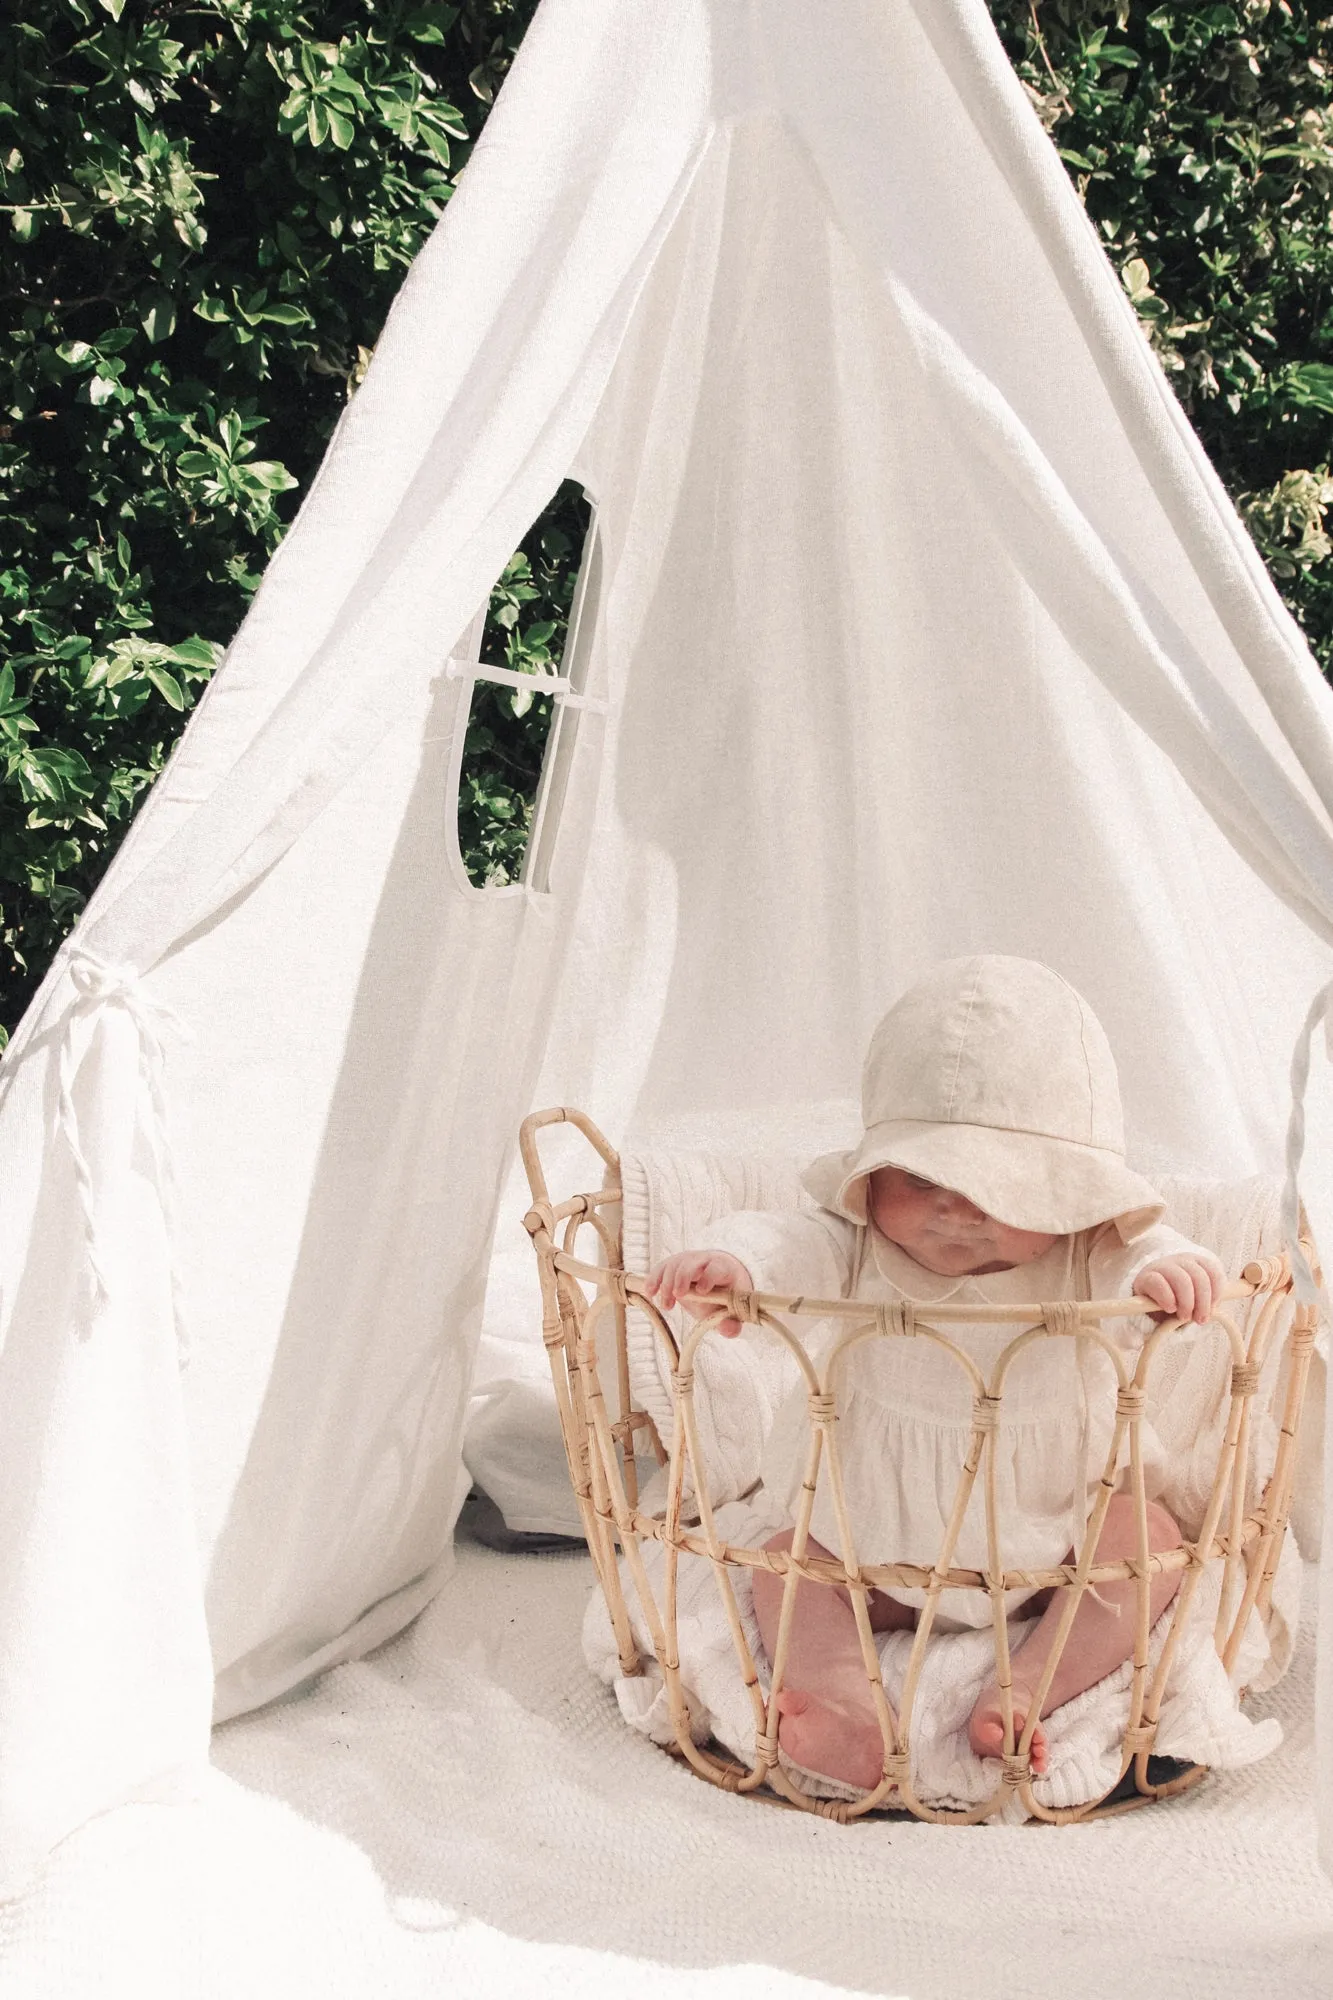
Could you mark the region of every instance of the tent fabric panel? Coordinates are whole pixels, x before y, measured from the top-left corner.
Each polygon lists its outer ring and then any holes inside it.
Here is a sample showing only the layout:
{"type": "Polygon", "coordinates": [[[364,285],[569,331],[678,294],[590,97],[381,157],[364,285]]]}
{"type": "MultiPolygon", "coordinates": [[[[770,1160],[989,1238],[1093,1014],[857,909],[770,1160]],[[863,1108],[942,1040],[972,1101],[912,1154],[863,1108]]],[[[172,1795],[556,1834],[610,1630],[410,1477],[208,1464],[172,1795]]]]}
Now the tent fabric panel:
{"type": "MultiPolygon", "coordinates": [[[[1150,348],[1097,235],[1005,56],[987,12],[971,0],[914,0],[916,11],[997,165],[1018,195],[1033,235],[1040,240],[1098,366],[1131,450],[1152,468],[1152,482],[1189,567],[1202,583],[1244,669],[1267,705],[1292,757],[1302,766],[1327,809],[1333,796],[1333,742],[1329,729],[1330,693],[1305,642],[1150,348]]],[[[1160,569],[1163,552],[1157,548],[1152,567],[1160,569]]]]}
{"type": "MultiPolygon", "coordinates": [[[[1014,562],[1005,525],[931,401],[913,334],[827,213],[790,126],[770,114],[716,141],[645,295],[582,460],[616,530],[613,716],[596,836],[543,1093],[588,1102],[621,1132],[637,1118],[847,1099],[866,1033],[891,993],[940,952],[1004,947],[1056,958],[1087,989],[1132,1057],[1127,1082],[1137,1140],[1180,1163],[1240,1174],[1274,1162],[1285,1089],[1268,1034],[1262,1083],[1254,1080],[1253,994],[1273,981],[1212,933],[1219,918],[1257,909],[1269,945],[1271,898],[1227,852],[1167,762],[1102,689],[1014,562]],[[693,314],[676,305],[684,272],[698,289],[693,314]],[[1165,1030],[1141,1047],[1144,1012],[1165,1030]]],[[[1296,923],[1278,921],[1297,979],[1280,1032],[1287,1047],[1316,962],[1296,923]]]]}
{"type": "MultiPolygon", "coordinates": [[[[29,1226],[20,1255],[6,1230],[0,1349],[0,1420],[4,1469],[0,1502],[0,1897],[17,1892],[68,1830],[124,1797],[190,1797],[208,1760],[207,1714],[212,1675],[183,1423],[178,1350],[158,1193],[147,1171],[135,1032],[121,1015],[110,1010],[80,1028],[72,1102],[90,1171],[110,1191],[100,1240],[111,1300],[97,1311],[84,1250],[72,1155],[63,1133],[17,1162],[7,1144],[3,1180],[29,1226]]],[[[54,1127],[58,1094],[54,1051],[46,1048],[9,1082],[4,1105],[4,1138],[54,1127]]]]}

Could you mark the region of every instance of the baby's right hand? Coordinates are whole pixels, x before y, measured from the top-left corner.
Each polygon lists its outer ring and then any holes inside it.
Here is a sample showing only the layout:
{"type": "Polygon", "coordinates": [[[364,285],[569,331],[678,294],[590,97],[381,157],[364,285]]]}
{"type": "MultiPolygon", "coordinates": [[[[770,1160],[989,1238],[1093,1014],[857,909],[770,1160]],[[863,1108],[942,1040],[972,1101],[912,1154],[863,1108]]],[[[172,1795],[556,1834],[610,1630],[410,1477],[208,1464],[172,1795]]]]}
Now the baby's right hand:
{"type": "MultiPolygon", "coordinates": [[[[747,1292],[753,1289],[751,1274],[740,1261],[728,1253],[704,1249],[679,1253],[665,1260],[648,1276],[647,1290],[666,1311],[678,1302],[695,1319],[716,1311],[717,1307],[691,1296],[696,1293],[734,1290],[747,1292]]],[[[740,1333],[741,1323],[736,1317],[726,1317],[719,1324],[719,1330],[729,1338],[740,1333]]]]}

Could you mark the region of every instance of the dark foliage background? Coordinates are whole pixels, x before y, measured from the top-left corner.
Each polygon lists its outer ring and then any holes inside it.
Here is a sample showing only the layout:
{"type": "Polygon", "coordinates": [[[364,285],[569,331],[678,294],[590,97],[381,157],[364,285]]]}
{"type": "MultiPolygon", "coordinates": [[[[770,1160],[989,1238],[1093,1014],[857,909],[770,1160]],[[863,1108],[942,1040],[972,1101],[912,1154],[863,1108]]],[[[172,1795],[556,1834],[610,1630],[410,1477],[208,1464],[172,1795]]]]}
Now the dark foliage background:
{"type": "MultiPolygon", "coordinates": [[[[97,879],[235,626],[366,363],[403,272],[445,205],[536,0],[181,0],[32,0],[0,29],[0,724],[0,1022],[12,1024],[97,879]]],[[[1326,532],[1333,416],[1333,14],[1289,0],[1151,6],[1110,0],[991,0],[991,12],[1180,395],[1325,668],[1333,666],[1333,547],[1326,532]]],[[[474,879],[503,879],[517,869],[546,726],[545,701],[478,689],[460,803],[460,827],[474,879]]],[[[521,666],[558,658],[583,524],[580,496],[566,489],[516,553],[493,599],[487,653],[521,666]]]]}

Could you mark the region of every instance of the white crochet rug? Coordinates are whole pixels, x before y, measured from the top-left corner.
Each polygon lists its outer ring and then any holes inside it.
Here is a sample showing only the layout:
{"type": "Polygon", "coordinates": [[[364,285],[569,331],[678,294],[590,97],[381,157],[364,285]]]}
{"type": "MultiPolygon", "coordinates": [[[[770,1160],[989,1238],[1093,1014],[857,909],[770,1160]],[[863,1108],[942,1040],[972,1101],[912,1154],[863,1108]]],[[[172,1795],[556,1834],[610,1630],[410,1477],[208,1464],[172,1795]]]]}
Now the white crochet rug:
{"type": "Polygon", "coordinates": [[[935,1829],[896,1821],[846,1828],[716,1793],[629,1730],[582,1662],[579,1629],[591,1572],[583,1556],[505,1557],[464,1542],[454,1579],[409,1632],[368,1660],[332,1671],[307,1695],[219,1731],[213,1785],[197,1806],[125,1808],[65,1843],[40,1891],[0,1912],[0,1989],[8,2000],[315,2000],[624,2000],[689,1995],[745,2000],[852,1994],[919,2000],[1137,1999],[1299,2000],[1327,1992],[1333,1958],[1333,1888],[1316,1867],[1311,1800],[1310,1643],[1266,1706],[1283,1720],[1287,1741],[1273,1757],[1174,1803],[1083,1829],[935,1829]]]}

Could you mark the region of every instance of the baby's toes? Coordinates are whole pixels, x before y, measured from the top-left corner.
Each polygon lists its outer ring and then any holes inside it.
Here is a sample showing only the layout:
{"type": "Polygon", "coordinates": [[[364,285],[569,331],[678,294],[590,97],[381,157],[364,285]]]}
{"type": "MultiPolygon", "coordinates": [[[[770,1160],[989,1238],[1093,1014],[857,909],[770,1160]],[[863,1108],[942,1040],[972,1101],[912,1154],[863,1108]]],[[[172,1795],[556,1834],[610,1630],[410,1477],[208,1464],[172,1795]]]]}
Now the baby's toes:
{"type": "Polygon", "coordinates": [[[998,1705],[994,1699],[983,1696],[974,1710],[969,1725],[969,1742],[975,1754],[981,1757],[998,1757],[1003,1755],[1003,1722],[998,1705]]]}
{"type": "MultiPolygon", "coordinates": [[[[1003,1717],[997,1690],[988,1690],[978,1701],[969,1725],[969,1742],[975,1754],[981,1757],[1001,1758],[1005,1753],[1003,1717]]],[[[1047,1757],[1047,1739],[1039,1722],[1034,1729],[1030,1751],[1030,1762],[1035,1775],[1045,1775],[1047,1757]]],[[[1026,1716],[1016,1701],[1013,1710],[1014,1742],[1019,1741],[1026,1726],[1026,1716]]]]}

